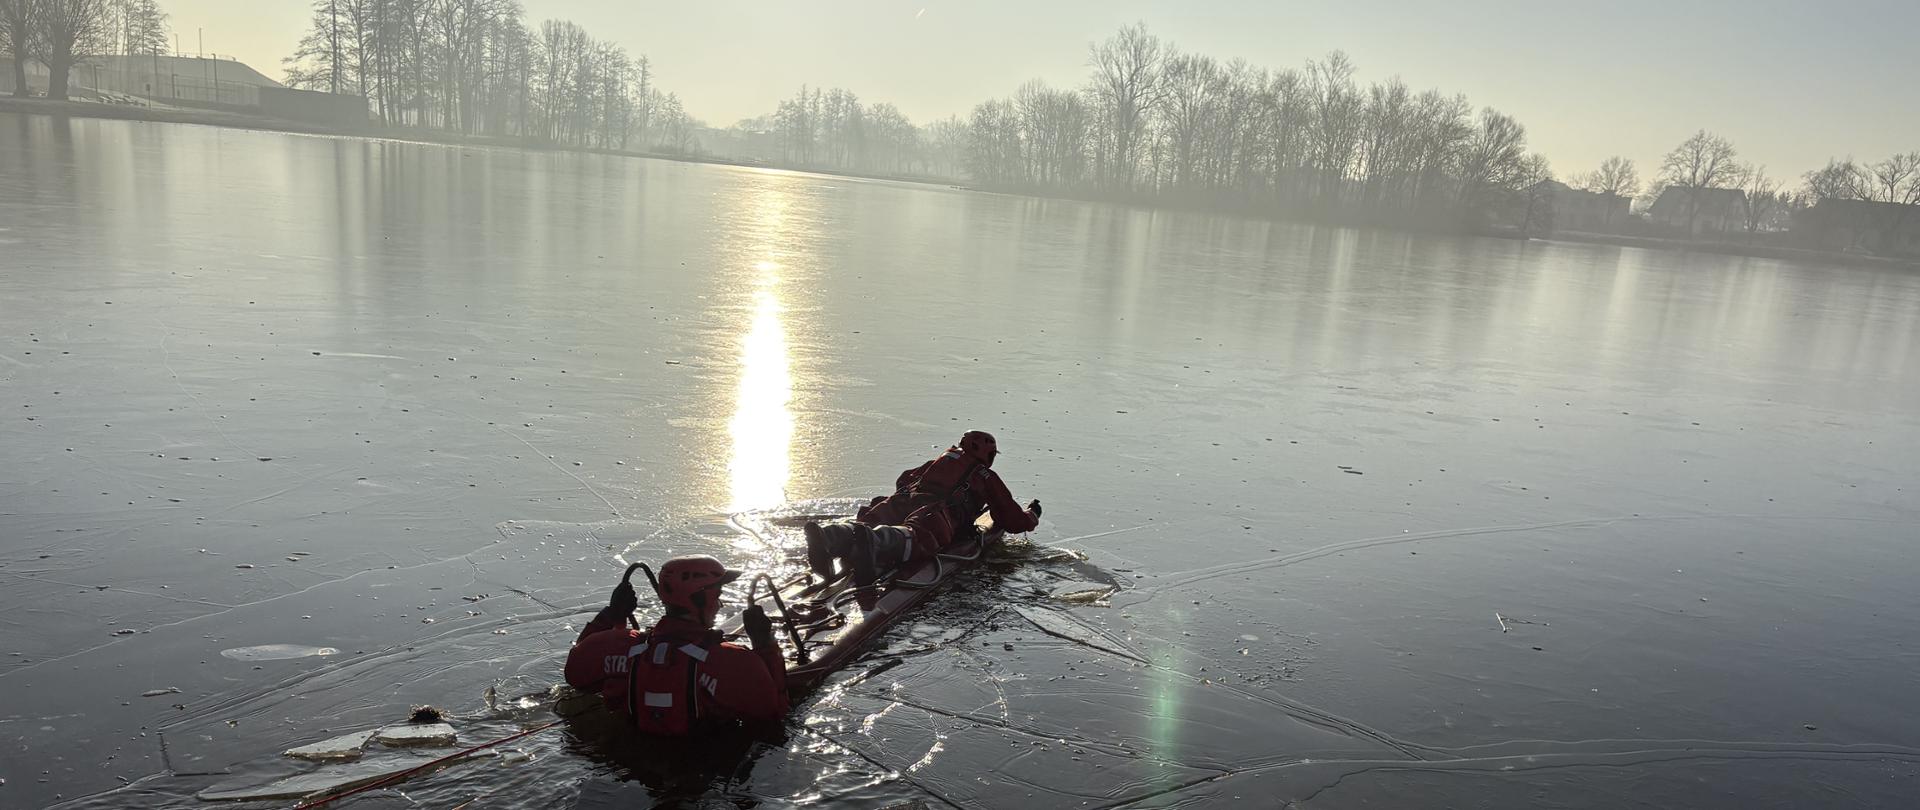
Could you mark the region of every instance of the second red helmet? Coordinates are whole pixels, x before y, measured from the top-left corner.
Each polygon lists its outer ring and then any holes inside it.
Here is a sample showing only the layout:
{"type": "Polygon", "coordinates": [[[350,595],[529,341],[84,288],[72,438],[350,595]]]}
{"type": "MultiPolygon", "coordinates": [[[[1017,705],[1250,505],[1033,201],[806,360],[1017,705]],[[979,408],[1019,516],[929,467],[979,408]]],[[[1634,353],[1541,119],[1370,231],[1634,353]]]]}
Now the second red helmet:
{"type": "Polygon", "coordinates": [[[966,432],[961,438],[957,445],[963,453],[977,460],[985,466],[990,466],[998,452],[995,438],[987,432],[974,430],[966,432]]]}

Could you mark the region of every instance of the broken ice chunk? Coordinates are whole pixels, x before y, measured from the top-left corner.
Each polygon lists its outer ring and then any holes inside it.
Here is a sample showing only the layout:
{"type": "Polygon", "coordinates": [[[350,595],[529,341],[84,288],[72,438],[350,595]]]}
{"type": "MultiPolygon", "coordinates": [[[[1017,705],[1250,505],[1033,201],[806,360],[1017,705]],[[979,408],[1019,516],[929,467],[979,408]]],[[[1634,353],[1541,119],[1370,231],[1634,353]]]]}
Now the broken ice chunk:
{"type": "Polygon", "coordinates": [[[282,756],[312,760],[348,760],[358,758],[362,752],[362,748],[375,734],[376,730],[367,730],[337,737],[284,751],[282,756]]]}
{"type": "Polygon", "coordinates": [[[433,723],[415,724],[409,723],[389,726],[379,730],[374,739],[383,745],[401,747],[430,746],[443,746],[452,745],[456,739],[455,729],[447,723],[433,723]]]}

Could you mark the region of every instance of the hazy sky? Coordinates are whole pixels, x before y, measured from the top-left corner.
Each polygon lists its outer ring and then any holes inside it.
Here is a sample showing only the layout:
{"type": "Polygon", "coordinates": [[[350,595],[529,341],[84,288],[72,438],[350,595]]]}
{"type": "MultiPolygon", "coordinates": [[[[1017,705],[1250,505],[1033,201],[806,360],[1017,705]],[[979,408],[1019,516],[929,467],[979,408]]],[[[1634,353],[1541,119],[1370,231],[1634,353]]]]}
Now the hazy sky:
{"type": "MultiPolygon", "coordinates": [[[[1585,171],[1611,153],[1634,158],[1648,178],[1666,149],[1701,127],[1731,137],[1746,160],[1767,164],[1774,174],[1796,176],[1834,156],[1879,157],[1920,147],[1920,0],[1605,0],[1601,2],[1454,0],[1189,0],[975,0],[971,2],[885,2],[881,0],[523,0],[529,21],[561,16],[652,60],[661,86],[681,94],[690,113],[720,127],[770,110],[803,83],[847,87],[866,101],[892,101],[918,123],[965,112],[980,100],[1009,94],[1030,77],[1070,87],[1084,78],[1087,44],[1137,19],[1184,49],[1271,67],[1291,67],[1338,47],[1353,56],[1363,82],[1399,75],[1416,89],[1438,87],[1512,114],[1527,126],[1532,147],[1546,154],[1561,174],[1585,171]]],[[[162,0],[186,51],[194,51],[196,30],[205,27],[207,51],[235,55],[276,79],[310,17],[301,0],[162,0]]]]}

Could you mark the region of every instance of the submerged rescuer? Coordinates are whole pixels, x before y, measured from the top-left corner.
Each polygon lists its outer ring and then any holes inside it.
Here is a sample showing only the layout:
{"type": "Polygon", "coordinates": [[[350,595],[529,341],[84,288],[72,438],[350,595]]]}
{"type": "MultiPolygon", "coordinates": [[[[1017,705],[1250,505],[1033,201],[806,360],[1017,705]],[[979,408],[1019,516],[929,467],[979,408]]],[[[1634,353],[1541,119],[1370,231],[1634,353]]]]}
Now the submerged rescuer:
{"type": "Polygon", "coordinates": [[[743,624],[752,649],[724,642],[713,626],[720,605],[721,587],[742,575],[709,556],[671,559],[660,568],[655,591],[665,606],[665,615],[645,632],[624,626],[639,602],[629,580],[614,590],[609,604],[584,628],[569,653],[565,666],[565,682],[581,691],[600,694],[609,709],[622,715],[640,732],[665,736],[683,735],[713,722],[779,720],[789,709],[783,656],[773,636],[771,620],[757,604],[743,612],[743,624]]]}
{"type": "Polygon", "coordinates": [[[1036,499],[1022,510],[1004,482],[990,469],[998,450],[993,435],[978,430],[967,432],[943,454],[900,475],[893,495],[875,498],[850,522],[805,524],[810,569],[824,580],[833,578],[833,560],[844,560],[858,582],[871,582],[877,572],[929,559],[952,543],[971,534],[981,513],[990,513],[996,527],[1010,534],[1029,532],[1037,525],[1042,506],[1036,499]]]}

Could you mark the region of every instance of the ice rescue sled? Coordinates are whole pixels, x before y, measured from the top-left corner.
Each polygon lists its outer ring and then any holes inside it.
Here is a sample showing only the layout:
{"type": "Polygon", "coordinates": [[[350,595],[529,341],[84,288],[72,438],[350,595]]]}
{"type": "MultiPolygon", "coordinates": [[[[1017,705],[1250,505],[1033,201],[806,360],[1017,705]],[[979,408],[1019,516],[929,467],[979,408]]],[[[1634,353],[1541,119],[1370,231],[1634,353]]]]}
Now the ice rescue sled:
{"type": "MultiPolygon", "coordinates": [[[[978,565],[989,548],[1003,540],[1005,535],[984,518],[970,537],[960,539],[926,563],[881,573],[870,587],[858,587],[846,571],[825,583],[803,572],[779,582],[762,575],[749,586],[749,603],[759,601],[767,610],[787,660],[787,683],[790,694],[796,695],[810,689],[857,658],[867,643],[932,597],[955,576],[978,565]]],[[[743,632],[738,614],[724,623],[721,630],[729,636],[743,632]]]]}

